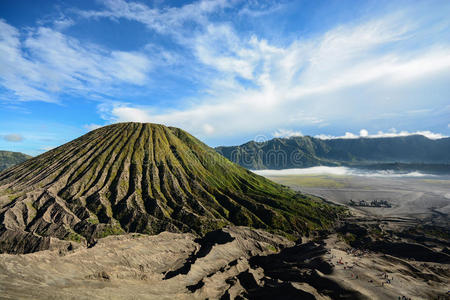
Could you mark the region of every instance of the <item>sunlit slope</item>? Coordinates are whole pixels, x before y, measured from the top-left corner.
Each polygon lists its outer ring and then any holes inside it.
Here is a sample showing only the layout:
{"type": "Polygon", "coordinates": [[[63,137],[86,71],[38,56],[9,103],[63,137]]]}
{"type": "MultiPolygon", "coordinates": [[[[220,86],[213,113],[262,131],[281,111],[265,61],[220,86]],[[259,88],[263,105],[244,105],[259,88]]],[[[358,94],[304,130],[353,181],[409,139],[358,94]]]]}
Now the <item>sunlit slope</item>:
{"type": "Polygon", "coordinates": [[[229,161],[183,130],[154,124],[130,123],[120,123],[95,130],[75,140],[27,161],[0,174],[0,250],[11,252],[29,252],[49,247],[48,237],[92,243],[96,239],[107,235],[134,232],[153,234],[165,231],[204,233],[228,224],[245,225],[293,234],[329,226],[336,215],[336,209],[308,196],[300,195],[251,172],[229,161]],[[20,244],[22,240],[28,241],[25,245],[20,244]]]}

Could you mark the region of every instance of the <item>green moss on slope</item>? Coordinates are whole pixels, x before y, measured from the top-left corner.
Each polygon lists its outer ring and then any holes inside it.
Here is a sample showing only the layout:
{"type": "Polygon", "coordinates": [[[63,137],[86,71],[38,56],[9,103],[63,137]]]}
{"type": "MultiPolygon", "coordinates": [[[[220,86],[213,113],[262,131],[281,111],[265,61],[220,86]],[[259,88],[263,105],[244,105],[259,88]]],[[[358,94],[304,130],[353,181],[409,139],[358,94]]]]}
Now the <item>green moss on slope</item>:
{"type": "MultiPolygon", "coordinates": [[[[44,192],[46,201],[33,198],[38,217],[55,208],[51,203],[63,201],[58,207],[58,217],[51,220],[69,227],[88,240],[126,232],[137,232],[155,234],[165,230],[203,234],[230,224],[257,227],[291,236],[307,233],[312,230],[329,228],[340,213],[340,209],[326,204],[318,198],[299,194],[231,162],[182,129],[153,124],[131,123],[120,123],[95,130],[75,140],[27,161],[16,167],[0,174],[0,189],[13,188],[13,193],[24,192],[44,192]]],[[[37,235],[42,228],[37,226],[34,230],[37,235]]],[[[53,210],[49,215],[56,215],[53,210]]]]}

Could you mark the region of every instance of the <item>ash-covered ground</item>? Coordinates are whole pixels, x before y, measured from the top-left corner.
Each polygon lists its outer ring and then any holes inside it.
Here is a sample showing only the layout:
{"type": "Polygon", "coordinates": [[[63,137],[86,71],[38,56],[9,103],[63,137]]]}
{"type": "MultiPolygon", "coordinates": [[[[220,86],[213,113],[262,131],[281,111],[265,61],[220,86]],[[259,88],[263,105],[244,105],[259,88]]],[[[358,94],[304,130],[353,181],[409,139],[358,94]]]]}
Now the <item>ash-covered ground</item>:
{"type": "Polygon", "coordinates": [[[348,205],[352,199],[357,205],[361,200],[370,203],[375,200],[380,201],[387,201],[392,207],[352,206],[351,209],[360,213],[383,218],[390,218],[397,217],[418,220],[444,226],[448,225],[450,210],[450,175],[433,175],[416,172],[404,174],[386,171],[382,172],[378,171],[373,172],[351,169],[343,167],[318,167],[306,169],[276,170],[265,170],[256,172],[278,183],[286,185],[296,190],[319,196],[336,203],[348,205]]]}

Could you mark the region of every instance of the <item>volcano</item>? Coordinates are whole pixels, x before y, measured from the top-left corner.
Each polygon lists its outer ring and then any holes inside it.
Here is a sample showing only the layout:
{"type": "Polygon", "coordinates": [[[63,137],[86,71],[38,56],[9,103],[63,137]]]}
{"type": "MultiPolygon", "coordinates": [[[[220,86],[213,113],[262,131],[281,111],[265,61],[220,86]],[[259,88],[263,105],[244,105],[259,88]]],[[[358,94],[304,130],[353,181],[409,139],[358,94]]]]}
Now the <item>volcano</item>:
{"type": "Polygon", "coordinates": [[[27,253],[51,248],[56,245],[93,245],[99,239],[108,235],[132,232],[148,234],[156,234],[164,231],[179,232],[190,232],[201,235],[229,224],[255,227],[295,237],[314,229],[330,227],[337,215],[337,209],[324,203],[319,199],[293,192],[231,162],[188,133],[180,129],[156,124],[142,123],[119,123],[94,130],[70,142],[0,173],[0,252],[15,253],[27,253]]]}

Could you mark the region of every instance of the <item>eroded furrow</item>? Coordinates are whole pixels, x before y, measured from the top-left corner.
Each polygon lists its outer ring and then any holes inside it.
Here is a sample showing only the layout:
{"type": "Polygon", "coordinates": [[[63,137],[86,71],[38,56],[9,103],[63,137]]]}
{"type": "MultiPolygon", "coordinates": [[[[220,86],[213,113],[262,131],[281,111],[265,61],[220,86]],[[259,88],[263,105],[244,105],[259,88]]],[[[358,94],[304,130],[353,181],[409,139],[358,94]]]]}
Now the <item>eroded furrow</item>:
{"type": "Polygon", "coordinates": [[[65,195],[66,198],[75,198],[79,194],[85,194],[87,187],[94,177],[102,174],[98,170],[98,166],[104,166],[105,162],[101,158],[106,156],[109,151],[114,148],[114,142],[120,137],[120,132],[116,132],[115,135],[110,136],[96,149],[94,151],[82,164],[80,164],[78,169],[73,171],[67,182],[68,182],[60,194],[65,195]]]}
{"type": "MultiPolygon", "coordinates": [[[[68,144],[62,146],[50,151],[49,153],[51,156],[50,158],[42,156],[42,155],[30,160],[30,164],[33,166],[29,168],[24,168],[24,170],[28,169],[31,171],[26,174],[23,174],[16,182],[24,181],[29,177],[33,175],[41,178],[45,176],[50,177],[54,176],[54,172],[58,171],[65,165],[70,168],[71,164],[76,158],[76,154],[81,153],[80,148],[76,146],[80,143],[86,143],[87,146],[93,141],[101,139],[101,136],[94,135],[86,137],[83,137],[78,139],[68,144]],[[53,162],[53,164],[49,165],[49,162],[53,162]],[[44,172],[40,171],[44,170],[44,172]]],[[[49,184],[56,182],[59,178],[57,174],[54,179],[49,184]]],[[[64,175],[64,169],[59,173],[64,175]]],[[[35,183],[40,181],[34,180],[34,184],[35,183]]]]}

